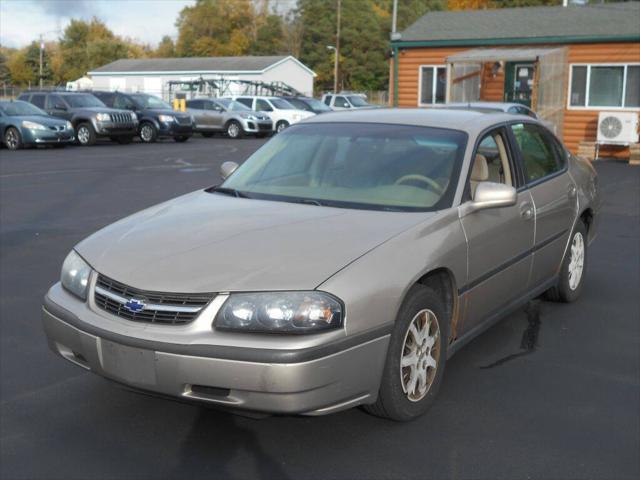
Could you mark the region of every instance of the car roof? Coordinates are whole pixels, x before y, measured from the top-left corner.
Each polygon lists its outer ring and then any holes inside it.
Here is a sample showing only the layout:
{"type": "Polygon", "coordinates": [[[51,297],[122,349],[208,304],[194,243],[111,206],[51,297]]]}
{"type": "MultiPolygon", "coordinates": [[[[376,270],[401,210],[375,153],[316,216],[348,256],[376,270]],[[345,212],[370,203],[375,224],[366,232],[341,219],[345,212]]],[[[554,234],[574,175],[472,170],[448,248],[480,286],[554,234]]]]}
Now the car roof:
{"type": "Polygon", "coordinates": [[[309,118],[303,123],[332,123],[336,122],[359,123],[373,123],[421,126],[462,130],[482,130],[501,123],[519,118],[530,122],[535,120],[530,117],[499,112],[490,115],[472,110],[463,109],[429,108],[380,108],[376,109],[367,109],[332,112],[309,118]]]}
{"type": "Polygon", "coordinates": [[[445,108],[448,107],[460,107],[475,108],[494,109],[504,111],[512,107],[524,107],[528,109],[526,106],[518,103],[502,102],[475,101],[473,102],[454,102],[445,104],[445,108]]]}

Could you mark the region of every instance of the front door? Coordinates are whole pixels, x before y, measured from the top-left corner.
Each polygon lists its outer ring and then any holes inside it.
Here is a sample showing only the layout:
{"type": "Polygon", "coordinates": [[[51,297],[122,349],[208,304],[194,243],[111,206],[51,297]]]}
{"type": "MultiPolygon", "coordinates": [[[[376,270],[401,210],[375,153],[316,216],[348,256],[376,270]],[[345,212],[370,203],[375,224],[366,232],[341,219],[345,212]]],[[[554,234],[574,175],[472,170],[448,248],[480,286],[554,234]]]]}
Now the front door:
{"type": "Polygon", "coordinates": [[[220,106],[214,102],[210,101],[205,102],[205,106],[207,114],[207,122],[209,127],[214,129],[219,130],[223,129],[224,117],[224,112],[220,106]]]}
{"type": "MultiPolygon", "coordinates": [[[[497,314],[506,306],[526,293],[529,283],[529,277],[531,266],[531,250],[534,239],[535,222],[532,199],[529,190],[523,190],[518,194],[516,204],[512,206],[482,210],[468,214],[461,219],[468,245],[468,274],[467,283],[461,289],[466,295],[466,305],[461,333],[466,333],[481,325],[484,321],[497,314]]],[[[486,135],[481,141],[476,151],[468,187],[471,199],[479,182],[503,183],[512,186],[517,187],[515,164],[509,152],[507,132],[502,128],[486,135]]]]}
{"type": "Polygon", "coordinates": [[[505,66],[505,73],[504,96],[505,102],[510,102],[523,104],[530,108],[532,96],[535,67],[534,63],[511,62],[507,62],[505,66]]]}

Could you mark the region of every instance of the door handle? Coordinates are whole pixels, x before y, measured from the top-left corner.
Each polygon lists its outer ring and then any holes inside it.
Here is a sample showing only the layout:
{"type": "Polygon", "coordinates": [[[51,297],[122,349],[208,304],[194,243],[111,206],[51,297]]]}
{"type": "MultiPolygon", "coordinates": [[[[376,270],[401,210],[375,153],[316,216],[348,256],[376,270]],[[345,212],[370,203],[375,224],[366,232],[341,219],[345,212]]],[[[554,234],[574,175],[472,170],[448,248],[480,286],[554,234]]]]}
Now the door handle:
{"type": "Polygon", "coordinates": [[[575,198],[577,193],[577,190],[575,185],[571,184],[568,188],[568,197],[571,199],[575,198]]]}
{"type": "Polygon", "coordinates": [[[527,203],[521,205],[520,210],[521,217],[525,220],[531,220],[533,217],[533,208],[531,204],[527,203]]]}

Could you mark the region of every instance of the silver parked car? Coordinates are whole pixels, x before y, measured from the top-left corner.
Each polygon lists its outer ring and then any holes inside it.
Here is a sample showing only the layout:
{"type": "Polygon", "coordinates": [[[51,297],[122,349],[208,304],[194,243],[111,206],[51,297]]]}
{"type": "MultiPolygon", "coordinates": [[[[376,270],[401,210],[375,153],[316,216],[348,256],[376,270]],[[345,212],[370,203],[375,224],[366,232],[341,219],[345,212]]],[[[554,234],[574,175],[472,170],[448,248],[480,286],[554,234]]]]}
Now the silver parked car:
{"type": "Polygon", "coordinates": [[[209,137],[215,133],[225,133],[231,138],[240,138],[246,135],[254,135],[262,138],[273,131],[273,122],[268,115],[254,111],[239,102],[228,99],[215,99],[203,98],[199,99],[188,100],[186,104],[195,120],[195,131],[209,137]]]}
{"type": "Polygon", "coordinates": [[[579,296],[584,283],[588,246],[595,235],[600,203],[596,174],[589,162],[573,157],[545,127],[529,117],[458,110],[379,110],[323,114],[292,126],[272,139],[241,165],[223,164],[224,183],[162,203],[114,223],[77,244],[63,263],[61,280],[48,291],[43,306],[43,323],[52,351],[83,368],[138,389],[238,409],[319,416],[361,404],[375,414],[398,420],[414,419],[433,403],[448,358],[468,341],[525,302],[546,292],[548,297],[570,303],[579,296]]]}

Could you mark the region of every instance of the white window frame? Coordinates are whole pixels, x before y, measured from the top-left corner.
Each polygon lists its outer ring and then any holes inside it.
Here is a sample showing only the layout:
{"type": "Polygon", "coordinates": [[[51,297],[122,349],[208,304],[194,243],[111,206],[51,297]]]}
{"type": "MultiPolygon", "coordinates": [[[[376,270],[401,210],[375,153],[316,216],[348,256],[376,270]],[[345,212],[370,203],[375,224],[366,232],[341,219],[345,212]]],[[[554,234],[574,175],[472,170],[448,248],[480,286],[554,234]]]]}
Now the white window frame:
{"type": "Polygon", "coordinates": [[[633,66],[640,66],[640,62],[621,62],[617,63],[571,63],[569,66],[569,79],[568,83],[567,110],[598,111],[636,111],[640,112],[640,107],[612,106],[589,106],[590,83],[591,67],[624,67],[623,78],[622,101],[624,103],[626,99],[627,73],[628,67],[633,66]],[[574,67],[587,67],[585,102],[586,106],[577,106],[571,105],[571,93],[574,67]]]}
{"type": "Polygon", "coordinates": [[[420,107],[425,107],[444,104],[448,102],[449,96],[449,69],[447,64],[427,64],[419,66],[418,93],[417,105],[420,107]],[[422,103],[422,84],[423,68],[431,68],[434,72],[432,84],[432,99],[435,100],[431,103],[422,103]],[[446,71],[446,75],[445,98],[443,103],[435,103],[437,80],[437,68],[444,68],[446,71]]]}

